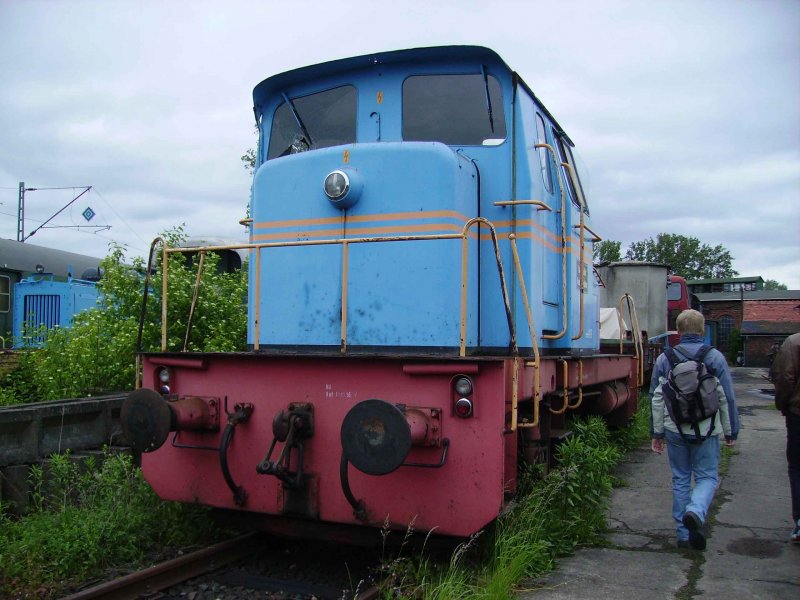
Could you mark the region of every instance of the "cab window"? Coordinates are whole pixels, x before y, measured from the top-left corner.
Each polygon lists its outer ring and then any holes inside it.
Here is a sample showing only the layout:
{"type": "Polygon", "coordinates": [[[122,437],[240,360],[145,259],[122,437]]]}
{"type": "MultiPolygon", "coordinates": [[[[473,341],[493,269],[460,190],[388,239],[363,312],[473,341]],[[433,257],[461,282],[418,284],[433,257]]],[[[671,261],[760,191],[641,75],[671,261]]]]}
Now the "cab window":
{"type": "Polygon", "coordinates": [[[668,286],[667,297],[667,301],[677,301],[682,299],[682,287],[680,282],[670,282],[668,286]]]}
{"type": "Polygon", "coordinates": [[[407,77],[403,84],[402,135],[405,141],[436,141],[449,145],[499,145],[506,139],[506,129],[502,93],[499,83],[492,75],[473,74],[425,75],[407,77]]]}
{"type": "Polygon", "coordinates": [[[273,116],[268,149],[268,160],[309,150],[313,150],[345,144],[356,143],[356,109],[357,93],[354,87],[348,85],[296,98],[291,98],[278,106],[273,116]]]}
{"type": "Polygon", "coordinates": [[[588,206],[582,189],[576,164],[569,146],[557,132],[553,131],[554,136],[556,140],[557,151],[561,162],[569,164],[571,169],[561,166],[562,176],[566,182],[567,192],[574,205],[579,207],[582,199],[584,203],[584,213],[589,214],[588,206]],[[576,189],[580,194],[580,198],[576,193],[576,189]]]}
{"type": "MultiPolygon", "coordinates": [[[[542,177],[545,188],[549,193],[553,193],[553,186],[551,166],[549,158],[549,150],[546,148],[538,148],[542,177]]],[[[536,113],[537,144],[547,144],[546,131],[543,117],[538,113],[536,113]]]]}

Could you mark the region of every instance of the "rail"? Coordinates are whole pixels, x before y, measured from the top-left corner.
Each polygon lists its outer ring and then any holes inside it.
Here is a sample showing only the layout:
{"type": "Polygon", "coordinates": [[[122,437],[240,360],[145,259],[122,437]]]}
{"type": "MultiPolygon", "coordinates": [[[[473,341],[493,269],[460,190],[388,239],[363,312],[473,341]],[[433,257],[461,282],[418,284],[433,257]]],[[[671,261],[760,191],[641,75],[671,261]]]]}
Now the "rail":
{"type": "Polygon", "coordinates": [[[631,320],[631,328],[634,347],[638,365],[637,370],[637,386],[641,387],[644,380],[644,357],[643,344],[634,299],[630,294],[626,293],[620,297],[617,311],[620,336],[619,352],[623,355],[623,343],[622,334],[623,330],[622,305],[625,301],[628,309],[628,314],[631,320]]]}
{"type": "Polygon", "coordinates": [[[515,200],[511,201],[500,201],[494,202],[494,206],[509,206],[526,205],[530,205],[537,206],[537,210],[540,211],[544,210],[552,212],[552,210],[547,204],[542,201],[534,200],[515,200]]]}
{"type": "Polygon", "coordinates": [[[583,389],[583,361],[579,359],[578,362],[578,393],[577,402],[567,406],[571,410],[576,410],[581,406],[583,399],[584,394],[583,389]]]}
{"type": "MultiPolygon", "coordinates": [[[[200,258],[183,350],[188,347],[194,309],[198,298],[204,257],[207,252],[223,250],[246,249],[254,253],[256,272],[254,294],[253,323],[254,335],[253,347],[257,352],[260,347],[260,325],[261,319],[260,282],[262,254],[267,248],[305,246],[342,245],[341,334],[340,352],[347,353],[347,302],[349,263],[349,248],[351,244],[441,240],[462,240],[461,263],[461,295],[459,357],[466,357],[468,258],[468,246],[469,232],[472,227],[484,225],[489,228],[494,249],[510,338],[510,349],[515,356],[519,354],[509,297],[496,229],[490,221],[481,217],[475,217],[465,223],[460,233],[429,235],[347,238],[257,243],[175,248],[169,246],[164,238],[158,237],[151,244],[145,281],[136,346],[136,388],[141,387],[141,361],[140,356],[151,274],[154,266],[156,250],[160,245],[162,256],[161,349],[162,353],[167,350],[168,306],[169,254],[200,253],[200,258]]],[[[528,323],[533,324],[528,307],[528,323]]],[[[532,339],[536,339],[531,328],[532,339]]]]}
{"type": "Polygon", "coordinates": [[[518,386],[519,372],[518,360],[514,361],[512,400],[511,430],[515,431],[517,427],[536,427],[539,423],[540,383],[540,357],[533,319],[529,303],[524,274],[518,252],[515,234],[510,234],[509,239],[516,272],[519,279],[520,289],[524,304],[526,317],[534,355],[534,362],[526,362],[524,366],[532,366],[534,370],[533,390],[531,396],[534,408],[533,422],[518,424],[518,386]]]}
{"type": "Polygon", "coordinates": [[[153,566],[77,592],[66,597],[62,600],[133,600],[141,597],[148,596],[192,578],[219,568],[231,562],[243,558],[258,548],[259,540],[256,533],[248,533],[243,535],[153,566]]]}
{"type": "MultiPolygon", "coordinates": [[[[256,275],[254,283],[253,347],[256,351],[260,348],[261,294],[261,267],[263,251],[269,248],[303,246],[342,245],[341,330],[340,352],[347,353],[347,316],[349,261],[349,248],[351,244],[441,240],[462,240],[459,357],[466,357],[468,265],[468,248],[469,232],[472,227],[482,225],[489,228],[494,250],[510,338],[510,348],[514,356],[511,421],[511,429],[538,427],[540,408],[540,372],[541,360],[536,333],[515,234],[510,234],[509,239],[515,268],[525,309],[525,314],[533,351],[533,362],[520,360],[506,279],[496,229],[491,221],[481,217],[475,217],[466,222],[460,233],[450,234],[329,239],[173,248],[160,236],[151,243],[136,346],[136,388],[141,387],[141,342],[150,281],[156,248],[161,245],[162,259],[161,345],[161,352],[166,351],[168,321],[167,316],[168,257],[172,254],[187,253],[199,253],[200,258],[183,347],[184,352],[188,347],[195,308],[198,299],[205,253],[222,250],[247,249],[254,253],[256,275]],[[532,421],[521,423],[519,419],[519,395],[520,368],[534,368],[531,395],[534,413],[532,421]]],[[[564,336],[568,328],[566,302],[566,227],[562,218],[562,290],[564,301],[564,326],[561,334],[541,336],[546,339],[557,339],[564,336]]],[[[564,396],[565,404],[557,414],[579,407],[582,401],[583,363],[579,360],[579,386],[577,403],[570,406],[566,392],[564,396]]],[[[552,210],[538,200],[501,202],[497,205],[522,204],[540,206],[539,210],[552,210]]],[[[581,223],[581,245],[586,230],[598,237],[581,223]]],[[[565,209],[565,198],[562,185],[562,216],[565,209]]],[[[581,331],[583,328],[583,301],[581,301],[581,331]]],[[[564,361],[566,387],[567,361],[564,361]]],[[[641,351],[640,343],[637,347],[637,357],[641,351]]],[[[559,182],[563,182],[559,170],[559,182]]]]}

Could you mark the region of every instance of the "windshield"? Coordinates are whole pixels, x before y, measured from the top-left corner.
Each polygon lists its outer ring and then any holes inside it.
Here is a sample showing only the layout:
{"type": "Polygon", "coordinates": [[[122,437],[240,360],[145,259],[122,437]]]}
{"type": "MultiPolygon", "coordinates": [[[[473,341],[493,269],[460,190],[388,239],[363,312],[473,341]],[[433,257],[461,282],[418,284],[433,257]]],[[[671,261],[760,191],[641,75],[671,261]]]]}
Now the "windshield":
{"type": "Polygon", "coordinates": [[[670,282],[668,286],[667,299],[673,301],[682,300],[682,286],[680,282],[670,282]]]}
{"type": "Polygon", "coordinates": [[[506,139],[506,130],[501,88],[494,76],[479,74],[410,76],[403,83],[403,117],[402,134],[405,141],[437,141],[449,145],[498,145],[506,139]]]}
{"type": "Polygon", "coordinates": [[[284,94],[285,100],[276,110],[273,116],[267,160],[295,153],[356,142],[356,89],[352,86],[343,86],[298,98],[290,98],[284,94]]]}

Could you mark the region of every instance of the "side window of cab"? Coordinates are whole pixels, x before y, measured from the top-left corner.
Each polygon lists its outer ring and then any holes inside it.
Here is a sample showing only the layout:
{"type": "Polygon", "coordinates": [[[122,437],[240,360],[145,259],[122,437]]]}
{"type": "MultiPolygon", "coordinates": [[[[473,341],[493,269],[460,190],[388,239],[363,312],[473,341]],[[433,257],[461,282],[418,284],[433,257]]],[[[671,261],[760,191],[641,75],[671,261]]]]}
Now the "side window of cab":
{"type": "MultiPolygon", "coordinates": [[[[541,147],[537,149],[540,162],[542,179],[546,190],[549,194],[553,192],[553,176],[550,158],[550,153],[547,148],[541,147]]],[[[537,112],[535,116],[536,124],[537,144],[547,144],[545,123],[543,117],[537,112]]]]}
{"type": "Polygon", "coordinates": [[[585,213],[589,215],[589,210],[585,198],[581,184],[576,164],[571,149],[570,144],[557,131],[552,130],[556,143],[558,156],[561,163],[562,178],[566,183],[566,191],[573,204],[579,208],[582,206],[585,213]]]}

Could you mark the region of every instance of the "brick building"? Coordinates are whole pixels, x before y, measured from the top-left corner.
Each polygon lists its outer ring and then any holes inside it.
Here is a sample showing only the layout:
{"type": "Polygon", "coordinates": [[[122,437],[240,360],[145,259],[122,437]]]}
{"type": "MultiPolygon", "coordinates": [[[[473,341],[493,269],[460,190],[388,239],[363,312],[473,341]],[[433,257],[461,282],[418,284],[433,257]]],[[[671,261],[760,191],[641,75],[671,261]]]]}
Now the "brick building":
{"type": "Polygon", "coordinates": [[[727,354],[730,349],[730,335],[736,329],[741,333],[745,365],[753,367],[764,367],[769,365],[772,348],[775,343],[781,343],[786,336],[800,331],[800,290],[777,290],[745,291],[741,289],[736,292],[696,293],[707,321],[717,322],[718,328],[718,349],[727,354]]]}
{"type": "Polygon", "coordinates": [[[745,321],[741,330],[745,365],[749,367],[768,367],[777,348],[788,335],[800,331],[800,322],[745,321]]]}

